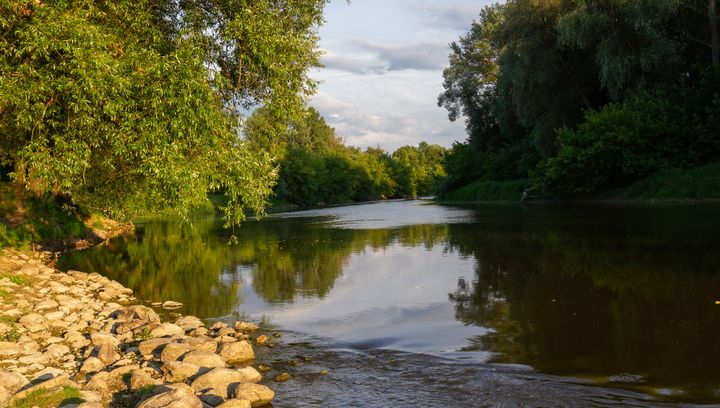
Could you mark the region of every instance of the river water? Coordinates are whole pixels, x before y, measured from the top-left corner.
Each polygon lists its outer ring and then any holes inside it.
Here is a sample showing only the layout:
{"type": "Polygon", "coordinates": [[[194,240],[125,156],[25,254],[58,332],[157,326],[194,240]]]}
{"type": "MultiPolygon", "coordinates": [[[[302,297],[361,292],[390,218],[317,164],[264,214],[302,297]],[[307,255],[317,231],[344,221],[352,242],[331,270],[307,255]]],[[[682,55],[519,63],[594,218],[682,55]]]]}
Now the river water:
{"type": "Polygon", "coordinates": [[[141,301],[177,300],[186,304],[180,312],[214,320],[253,319],[279,335],[276,349],[259,351],[258,360],[273,366],[270,376],[286,370],[294,376],[289,382],[271,384],[277,393],[275,407],[329,406],[334,407],[621,406],[682,406],[720,403],[720,303],[720,235],[719,205],[657,207],[508,205],[455,208],[421,201],[391,201],[283,214],[245,223],[237,232],[240,244],[230,247],[220,221],[214,214],[197,215],[190,224],[160,219],[138,222],[136,236],[115,239],[104,246],[67,255],[58,262],[59,268],[98,272],[133,288],[141,301]]]}

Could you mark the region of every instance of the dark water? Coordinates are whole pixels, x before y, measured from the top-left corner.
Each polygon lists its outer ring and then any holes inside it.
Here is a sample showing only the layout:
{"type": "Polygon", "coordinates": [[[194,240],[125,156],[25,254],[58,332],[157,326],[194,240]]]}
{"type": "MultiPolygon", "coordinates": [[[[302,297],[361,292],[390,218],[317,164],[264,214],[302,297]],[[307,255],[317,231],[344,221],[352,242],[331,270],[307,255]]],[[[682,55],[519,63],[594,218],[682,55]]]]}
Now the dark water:
{"type": "Polygon", "coordinates": [[[263,321],[283,334],[277,348],[259,357],[279,371],[291,371],[294,379],[274,386],[278,393],[277,406],[458,406],[647,406],[720,403],[720,306],[714,303],[720,299],[720,206],[633,208],[611,207],[507,206],[468,208],[447,207],[418,202],[396,201],[280,215],[242,225],[239,246],[229,247],[220,223],[213,215],[197,216],[190,227],[167,219],[139,223],[137,237],[116,239],[106,246],[68,255],[59,262],[60,267],[100,272],[136,290],[138,298],[148,301],[176,300],[185,303],[182,312],[208,318],[244,317],[263,321]]]}

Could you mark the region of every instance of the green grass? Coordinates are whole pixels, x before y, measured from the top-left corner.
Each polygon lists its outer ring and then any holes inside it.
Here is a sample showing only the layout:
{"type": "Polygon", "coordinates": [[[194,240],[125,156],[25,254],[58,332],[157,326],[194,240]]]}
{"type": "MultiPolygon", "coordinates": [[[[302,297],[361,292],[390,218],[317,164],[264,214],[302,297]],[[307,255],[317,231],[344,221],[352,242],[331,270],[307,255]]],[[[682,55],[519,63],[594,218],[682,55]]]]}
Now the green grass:
{"type": "Polygon", "coordinates": [[[27,278],[21,275],[14,274],[0,273],[0,279],[8,278],[10,281],[18,285],[27,286],[31,285],[27,278]]]}
{"type": "Polygon", "coordinates": [[[84,400],[80,397],[80,392],[77,388],[66,386],[61,390],[53,392],[43,389],[39,389],[32,392],[25,397],[15,402],[10,408],[32,408],[30,407],[47,408],[56,407],[67,404],[81,404],[84,400]]]}
{"type": "Polygon", "coordinates": [[[635,183],[620,193],[620,198],[629,199],[689,200],[710,199],[720,199],[720,162],[710,164],[697,168],[688,170],[670,169],[659,172],[635,183]]]}
{"type": "Polygon", "coordinates": [[[529,187],[530,185],[528,180],[522,179],[523,180],[503,181],[476,181],[470,184],[445,194],[442,200],[452,202],[467,202],[490,201],[511,201],[518,202],[521,198],[523,190],[529,187]]]}

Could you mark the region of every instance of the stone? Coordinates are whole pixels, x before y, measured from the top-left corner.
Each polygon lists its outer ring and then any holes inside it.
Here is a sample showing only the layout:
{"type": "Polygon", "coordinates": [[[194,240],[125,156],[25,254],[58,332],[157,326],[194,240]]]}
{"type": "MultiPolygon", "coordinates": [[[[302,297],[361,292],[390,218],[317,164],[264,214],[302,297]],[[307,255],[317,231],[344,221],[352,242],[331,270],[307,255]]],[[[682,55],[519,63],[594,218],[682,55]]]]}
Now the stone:
{"type": "Polygon", "coordinates": [[[198,351],[215,352],[217,348],[217,342],[213,339],[209,337],[205,336],[198,336],[194,337],[187,337],[183,338],[180,342],[187,345],[192,348],[193,351],[198,351]]]}
{"type": "Polygon", "coordinates": [[[251,404],[252,407],[258,407],[270,403],[274,397],[274,392],[266,386],[252,383],[242,383],[233,391],[233,397],[239,399],[248,400],[251,404]]]}
{"type": "Polygon", "coordinates": [[[184,329],[174,324],[168,323],[162,323],[157,327],[153,329],[150,333],[150,337],[152,338],[167,337],[175,335],[184,335],[185,331],[184,329]]]}
{"type": "Polygon", "coordinates": [[[183,304],[179,302],[173,301],[166,301],[162,303],[162,308],[170,310],[177,309],[183,306],[183,304]]]}
{"type": "Polygon", "coordinates": [[[20,400],[26,397],[30,394],[38,392],[38,390],[51,390],[59,387],[63,387],[67,386],[77,388],[80,386],[69,380],[68,376],[62,376],[58,376],[42,382],[36,383],[29,387],[27,387],[18,392],[14,394],[12,399],[16,401],[20,400]]]}
{"type": "Polygon", "coordinates": [[[259,345],[263,345],[267,344],[268,340],[269,340],[268,336],[264,335],[262,335],[256,338],[256,344],[259,345]]]}
{"type": "Polygon", "coordinates": [[[101,402],[95,401],[87,401],[77,405],[77,407],[75,408],[104,408],[103,404],[101,402]]]}
{"type": "Polygon", "coordinates": [[[50,299],[46,299],[37,303],[34,308],[35,311],[42,311],[54,309],[58,308],[59,306],[58,302],[54,300],[50,299]]]}
{"type": "Polygon", "coordinates": [[[185,330],[191,330],[196,329],[203,326],[202,321],[198,318],[194,316],[183,316],[176,320],[174,323],[185,330]]]}
{"type": "Polygon", "coordinates": [[[90,336],[91,341],[94,346],[99,347],[105,344],[108,344],[113,347],[117,347],[120,343],[118,339],[113,336],[109,334],[99,333],[92,333],[90,336]]]}
{"type": "Polygon", "coordinates": [[[216,354],[211,352],[201,351],[193,351],[184,355],[182,361],[197,365],[201,367],[206,367],[210,368],[215,367],[225,367],[225,360],[220,356],[216,354]]]}
{"type": "Polygon", "coordinates": [[[66,344],[55,343],[57,344],[52,344],[46,347],[44,354],[45,361],[51,361],[59,359],[65,355],[70,353],[70,349],[66,344]]]}
{"type": "Polygon", "coordinates": [[[200,367],[194,364],[180,361],[169,361],[164,364],[161,369],[165,376],[166,381],[173,382],[182,382],[196,375],[200,372],[200,367]]]}
{"type": "Polygon", "coordinates": [[[45,318],[41,315],[37,313],[30,313],[28,314],[23,315],[25,316],[20,317],[19,322],[23,325],[27,326],[27,324],[42,324],[45,320],[45,318]]]}
{"type": "Polygon", "coordinates": [[[138,390],[150,386],[158,385],[160,383],[151,377],[148,373],[142,370],[134,370],[130,379],[130,390],[138,390]]]}
{"type": "Polygon", "coordinates": [[[220,348],[218,354],[227,361],[232,362],[238,362],[254,360],[255,356],[252,346],[248,341],[243,340],[243,341],[228,343],[224,343],[220,348]]]}
{"type": "Polygon", "coordinates": [[[21,353],[21,347],[18,343],[12,342],[8,342],[2,341],[4,342],[0,342],[0,356],[6,357],[7,356],[13,356],[21,353]]]}
{"type": "Polygon", "coordinates": [[[244,333],[248,333],[257,331],[259,328],[258,326],[252,323],[244,322],[238,322],[234,325],[235,329],[244,333]]]}
{"type": "Polygon", "coordinates": [[[194,395],[192,391],[184,388],[178,387],[154,396],[147,399],[138,404],[136,408],[203,408],[202,401],[194,395]]]}
{"type": "Polygon", "coordinates": [[[105,364],[99,359],[95,357],[90,357],[85,360],[79,372],[88,373],[92,373],[101,371],[105,368],[105,364]]]}
{"type": "Polygon", "coordinates": [[[241,399],[230,399],[221,404],[216,407],[219,408],[251,408],[251,402],[247,400],[241,399]]]}
{"type": "Polygon", "coordinates": [[[201,375],[194,380],[191,385],[194,390],[199,391],[216,388],[229,390],[231,385],[235,385],[239,383],[255,383],[261,380],[261,374],[251,367],[245,367],[237,370],[226,368],[215,368],[201,375]]]}
{"type": "Polygon", "coordinates": [[[160,353],[163,347],[168,344],[176,340],[169,338],[157,338],[140,342],[138,346],[139,350],[142,355],[151,355],[156,353],[160,353]]]}
{"type": "Polygon", "coordinates": [[[4,371],[0,370],[0,389],[5,390],[9,395],[13,394],[29,383],[29,381],[22,375],[18,373],[9,371],[4,371]]]}
{"type": "Polygon", "coordinates": [[[120,355],[117,351],[116,348],[109,344],[103,344],[98,348],[97,353],[97,357],[101,362],[107,366],[111,365],[122,357],[120,355]]]}
{"type": "Polygon", "coordinates": [[[162,351],[160,355],[160,360],[163,362],[178,360],[181,356],[193,350],[189,345],[181,343],[170,343],[165,346],[162,351]]]}
{"type": "Polygon", "coordinates": [[[288,381],[291,377],[291,375],[289,373],[285,372],[282,373],[277,375],[274,379],[274,381],[279,382],[283,382],[288,381]]]}

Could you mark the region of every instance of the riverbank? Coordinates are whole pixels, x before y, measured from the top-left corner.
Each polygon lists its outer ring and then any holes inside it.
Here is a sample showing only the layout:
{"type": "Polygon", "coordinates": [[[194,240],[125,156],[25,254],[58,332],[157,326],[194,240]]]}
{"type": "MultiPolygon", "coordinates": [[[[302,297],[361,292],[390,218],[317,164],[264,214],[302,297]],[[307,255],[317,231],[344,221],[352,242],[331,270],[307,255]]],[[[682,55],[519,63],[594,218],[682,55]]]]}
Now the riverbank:
{"type": "MultiPolygon", "coordinates": [[[[269,344],[267,335],[256,335],[258,326],[239,321],[232,326],[218,321],[208,328],[200,319],[138,305],[131,289],[98,274],[75,271],[61,272],[47,265],[47,253],[27,253],[6,249],[0,253],[0,407],[74,407],[89,408],[110,406],[152,408],[166,406],[170,403],[185,407],[219,406],[225,408],[259,406],[270,402],[275,395],[270,388],[261,384],[266,366],[252,367],[256,354],[253,348],[269,344]]],[[[157,306],[169,309],[181,306],[170,301],[157,306]]]]}
{"type": "Polygon", "coordinates": [[[439,201],[449,203],[506,202],[519,202],[527,189],[532,201],[553,202],[593,203],[597,202],[633,204],[642,203],[654,204],[661,203],[688,203],[710,201],[720,201],[720,163],[713,163],[700,167],[686,170],[674,169],[664,170],[626,186],[601,191],[591,194],[577,194],[569,196],[551,196],[543,195],[540,189],[534,188],[532,182],[527,179],[504,181],[485,181],[479,180],[444,194],[439,201]]]}

